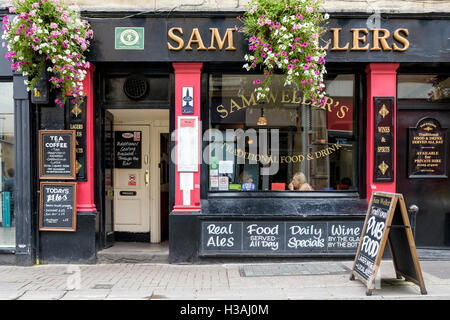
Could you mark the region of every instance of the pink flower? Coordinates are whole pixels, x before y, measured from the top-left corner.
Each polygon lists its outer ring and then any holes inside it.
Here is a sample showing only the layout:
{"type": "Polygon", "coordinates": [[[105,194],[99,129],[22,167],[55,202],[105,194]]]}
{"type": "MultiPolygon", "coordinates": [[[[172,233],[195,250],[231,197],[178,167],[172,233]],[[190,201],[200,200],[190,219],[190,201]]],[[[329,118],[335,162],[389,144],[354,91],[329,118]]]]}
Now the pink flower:
{"type": "Polygon", "coordinates": [[[59,26],[55,23],[53,22],[51,23],[50,24],[50,28],[55,29],[59,26]]]}
{"type": "Polygon", "coordinates": [[[304,70],[308,70],[309,69],[309,65],[307,64],[304,65],[304,70]]]}
{"type": "Polygon", "coordinates": [[[39,3],[33,3],[32,6],[32,8],[38,8],[39,7],[39,3]]]}

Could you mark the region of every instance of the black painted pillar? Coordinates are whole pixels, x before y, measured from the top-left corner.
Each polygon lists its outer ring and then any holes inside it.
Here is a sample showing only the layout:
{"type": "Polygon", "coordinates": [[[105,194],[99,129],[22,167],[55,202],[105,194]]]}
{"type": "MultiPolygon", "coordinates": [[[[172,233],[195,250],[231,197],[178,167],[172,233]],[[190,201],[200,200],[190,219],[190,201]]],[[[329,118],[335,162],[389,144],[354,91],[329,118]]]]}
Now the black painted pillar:
{"type": "Polygon", "coordinates": [[[35,213],[33,211],[34,206],[33,191],[33,180],[34,175],[32,167],[33,160],[32,145],[33,120],[31,106],[29,99],[29,95],[24,82],[27,78],[19,74],[15,74],[13,78],[14,88],[14,108],[15,114],[14,119],[15,123],[14,127],[15,141],[14,147],[15,159],[15,201],[14,212],[16,219],[16,264],[26,266],[33,265],[35,261],[35,243],[34,239],[35,233],[35,213]]]}

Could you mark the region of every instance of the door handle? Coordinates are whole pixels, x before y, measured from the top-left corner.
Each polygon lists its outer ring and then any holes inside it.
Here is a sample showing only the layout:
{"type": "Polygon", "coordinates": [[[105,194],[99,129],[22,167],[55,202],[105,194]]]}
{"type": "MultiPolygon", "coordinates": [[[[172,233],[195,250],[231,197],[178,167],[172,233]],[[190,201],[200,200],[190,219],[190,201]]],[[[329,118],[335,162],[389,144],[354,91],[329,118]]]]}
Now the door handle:
{"type": "Polygon", "coordinates": [[[149,170],[145,170],[145,177],[144,175],[145,186],[148,186],[149,182],[149,170]]]}

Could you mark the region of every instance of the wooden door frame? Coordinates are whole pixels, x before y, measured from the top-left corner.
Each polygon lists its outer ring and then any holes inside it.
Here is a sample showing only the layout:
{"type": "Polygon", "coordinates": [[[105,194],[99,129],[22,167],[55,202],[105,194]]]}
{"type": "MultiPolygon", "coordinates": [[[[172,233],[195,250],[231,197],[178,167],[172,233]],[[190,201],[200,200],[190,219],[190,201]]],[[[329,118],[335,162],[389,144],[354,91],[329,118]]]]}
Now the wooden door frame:
{"type": "Polygon", "coordinates": [[[161,120],[156,120],[151,122],[150,133],[150,184],[150,207],[151,211],[150,216],[150,243],[161,243],[161,216],[160,175],[160,171],[158,165],[160,161],[160,156],[161,152],[160,147],[160,133],[169,133],[169,120],[165,121],[161,120]]]}

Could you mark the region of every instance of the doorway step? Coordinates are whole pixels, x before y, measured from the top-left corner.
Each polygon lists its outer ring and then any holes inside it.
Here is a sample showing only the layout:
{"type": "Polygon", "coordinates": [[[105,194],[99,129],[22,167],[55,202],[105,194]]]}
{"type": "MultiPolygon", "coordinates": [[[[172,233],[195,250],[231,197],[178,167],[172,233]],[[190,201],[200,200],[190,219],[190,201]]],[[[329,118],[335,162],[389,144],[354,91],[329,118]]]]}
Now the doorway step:
{"type": "Polygon", "coordinates": [[[157,244],[136,242],[115,242],[114,246],[97,252],[97,264],[123,263],[169,263],[169,249],[168,240],[157,244]]]}

